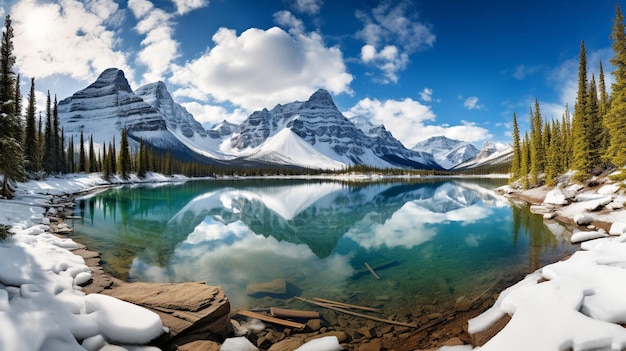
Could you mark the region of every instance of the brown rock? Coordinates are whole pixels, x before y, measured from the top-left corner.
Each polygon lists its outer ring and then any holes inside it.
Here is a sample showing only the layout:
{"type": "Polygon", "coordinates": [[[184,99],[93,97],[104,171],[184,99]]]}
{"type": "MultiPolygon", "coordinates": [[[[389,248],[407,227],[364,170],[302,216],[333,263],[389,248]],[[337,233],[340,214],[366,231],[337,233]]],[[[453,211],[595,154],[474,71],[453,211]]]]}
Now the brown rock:
{"type": "Polygon", "coordinates": [[[443,346],[457,346],[464,345],[463,341],[457,337],[454,337],[450,339],[443,343],[443,346]]]}
{"type": "Polygon", "coordinates": [[[339,343],[343,343],[348,341],[348,336],[345,332],[341,331],[331,331],[333,332],[328,332],[319,334],[308,338],[305,341],[307,342],[311,340],[323,337],[330,336],[336,336],[337,338],[339,343]]]}
{"type": "Polygon", "coordinates": [[[455,303],[455,307],[457,311],[461,311],[462,312],[467,311],[471,309],[473,303],[470,299],[463,295],[458,298],[455,303]]]}
{"type": "Polygon", "coordinates": [[[198,340],[187,344],[182,345],[177,348],[178,351],[219,351],[221,346],[219,343],[213,341],[207,340],[198,340]]]}
{"type": "Polygon", "coordinates": [[[292,351],[296,349],[304,344],[304,342],[303,338],[299,337],[292,337],[283,340],[272,345],[268,350],[269,351],[292,351]]]}
{"type": "Polygon", "coordinates": [[[149,309],[155,312],[160,316],[164,326],[168,327],[171,333],[165,345],[181,345],[193,340],[208,339],[223,340],[227,335],[230,320],[229,316],[230,310],[230,304],[221,287],[209,286],[202,282],[194,282],[174,284],[143,283],[142,282],[124,284],[111,290],[102,291],[104,293],[149,309]]]}
{"type": "Polygon", "coordinates": [[[382,347],[382,344],[380,339],[374,339],[369,342],[361,344],[360,344],[356,350],[359,351],[380,351],[382,347]]]}
{"type": "Polygon", "coordinates": [[[285,279],[275,279],[275,280],[268,282],[249,284],[246,289],[246,293],[249,295],[264,294],[269,294],[282,295],[286,294],[287,290],[287,284],[285,279]]]}
{"type": "Polygon", "coordinates": [[[306,325],[309,329],[313,331],[317,331],[321,329],[321,323],[322,323],[321,319],[311,319],[307,321],[306,325]]]}
{"type": "Polygon", "coordinates": [[[508,314],[501,318],[489,328],[481,332],[476,333],[471,335],[472,339],[472,346],[482,346],[486,343],[493,337],[502,330],[511,319],[508,314]]]}

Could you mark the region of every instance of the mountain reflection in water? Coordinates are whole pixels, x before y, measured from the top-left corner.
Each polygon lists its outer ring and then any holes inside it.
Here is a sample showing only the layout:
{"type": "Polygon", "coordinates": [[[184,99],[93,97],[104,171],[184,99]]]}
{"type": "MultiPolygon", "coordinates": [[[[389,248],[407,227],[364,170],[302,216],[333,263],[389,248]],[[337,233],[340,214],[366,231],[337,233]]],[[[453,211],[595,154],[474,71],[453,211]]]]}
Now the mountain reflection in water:
{"type": "Polygon", "coordinates": [[[364,304],[390,300],[386,304],[400,308],[417,304],[449,303],[461,295],[472,296],[503,275],[527,273],[570,252],[566,231],[558,224],[545,225],[541,216],[531,215],[527,208],[512,206],[505,198],[494,195],[493,190],[502,181],[452,180],[431,179],[409,182],[388,182],[357,184],[328,181],[281,180],[199,181],[155,187],[123,187],[102,192],[78,202],[82,220],[75,223],[77,240],[102,253],[105,269],[112,274],[134,281],[180,282],[205,280],[208,284],[223,286],[235,307],[263,305],[267,297],[246,296],[245,291],[248,284],[283,278],[302,296],[357,300],[364,304]],[[387,262],[395,262],[378,272],[383,279],[378,280],[368,274],[355,274],[363,269],[366,262],[374,266],[387,262]]]}

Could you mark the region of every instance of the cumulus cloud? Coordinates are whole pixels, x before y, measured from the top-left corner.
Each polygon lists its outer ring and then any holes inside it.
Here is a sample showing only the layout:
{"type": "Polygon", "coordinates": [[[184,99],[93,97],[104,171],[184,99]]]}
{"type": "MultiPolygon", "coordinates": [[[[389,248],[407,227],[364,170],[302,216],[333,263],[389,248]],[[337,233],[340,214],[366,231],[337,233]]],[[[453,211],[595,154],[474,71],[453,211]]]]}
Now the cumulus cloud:
{"type": "Polygon", "coordinates": [[[433,90],[429,88],[425,87],[419,94],[420,95],[420,99],[425,102],[429,102],[433,101],[433,96],[432,98],[433,92],[433,90]]]}
{"type": "Polygon", "coordinates": [[[522,64],[519,64],[515,69],[513,73],[513,76],[515,79],[522,80],[527,76],[536,73],[540,70],[540,66],[530,66],[522,64]]]}
{"type": "Polygon", "coordinates": [[[262,108],[295,100],[308,98],[316,89],[325,88],[334,94],[352,93],[349,85],[353,78],[347,71],[341,50],[337,47],[327,47],[321,35],[315,32],[307,33],[290,30],[289,33],[278,27],[273,27],[266,30],[251,28],[238,35],[234,29],[221,28],[213,35],[212,39],[215,45],[200,57],[174,69],[171,81],[186,88],[174,92],[178,96],[186,96],[207,101],[212,98],[219,102],[229,102],[250,112],[262,108]]]}
{"type": "Polygon", "coordinates": [[[357,11],[356,16],[363,24],[363,28],[356,33],[357,38],[362,39],[365,43],[361,50],[361,59],[364,63],[373,65],[382,71],[384,78],[379,80],[383,83],[396,83],[398,79],[398,73],[406,68],[409,61],[409,55],[417,51],[432,47],[436,38],[428,26],[417,20],[417,14],[411,13],[408,3],[403,2],[393,7],[390,2],[384,2],[369,13],[362,11],[357,11]]]}
{"type": "Polygon", "coordinates": [[[318,14],[320,10],[323,5],[323,0],[296,0],[293,6],[297,12],[313,15],[318,14]]]}
{"type": "Polygon", "coordinates": [[[208,0],[173,0],[176,6],[178,14],[183,15],[197,9],[208,6],[209,2],[208,0]]]}
{"type": "Polygon", "coordinates": [[[119,38],[116,33],[115,25],[120,23],[120,18],[124,18],[122,12],[114,0],[90,1],[84,2],[72,0],[67,0],[56,3],[39,3],[34,0],[24,0],[16,3],[11,9],[14,32],[15,54],[19,70],[23,75],[39,79],[59,75],[66,75],[81,81],[91,81],[104,69],[114,66],[128,71],[129,77],[132,75],[123,52],[118,48],[119,38]]]}
{"type": "MultiPolygon", "coordinates": [[[[162,10],[157,8],[148,0],[129,0],[128,5],[138,22],[134,29],[141,35],[146,36],[141,42],[142,49],[138,52],[137,61],[146,66],[147,70],[144,74],[143,79],[143,83],[164,80],[164,76],[169,70],[172,63],[178,56],[178,42],[173,39],[174,30],[172,20],[172,15],[162,10]]],[[[179,1],[182,3],[192,3],[195,1],[179,1]]]]}
{"type": "Polygon", "coordinates": [[[480,110],[485,109],[483,105],[479,103],[479,98],[475,96],[472,96],[465,99],[464,103],[464,107],[468,109],[469,110],[480,110]]]}
{"type": "Polygon", "coordinates": [[[470,122],[462,121],[460,125],[453,126],[445,125],[435,125],[427,124],[435,121],[436,117],[434,113],[429,107],[409,98],[402,100],[382,100],[366,98],[361,100],[345,114],[350,115],[362,115],[367,117],[375,124],[383,124],[399,140],[407,147],[411,147],[417,143],[430,137],[444,135],[450,138],[471,142],[481,141],[492,137],[488,130],[470,122]]]}

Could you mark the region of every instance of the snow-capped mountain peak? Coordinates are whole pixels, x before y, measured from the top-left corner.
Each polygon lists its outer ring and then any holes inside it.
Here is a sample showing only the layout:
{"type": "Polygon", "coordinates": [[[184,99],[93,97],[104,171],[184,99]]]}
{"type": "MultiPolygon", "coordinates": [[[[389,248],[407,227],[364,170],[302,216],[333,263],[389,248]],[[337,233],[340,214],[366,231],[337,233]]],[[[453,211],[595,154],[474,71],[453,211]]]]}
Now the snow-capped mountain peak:
{"type": "Polygon", "coordinates": [[[416,151],[427,152],[432,154],[439,165],[446,169],[450,169],[475,157],[479,151],[473,144],[467,142],[451,139],[444,136],[434,136],[415,145],[412,149],[416,151]]]}

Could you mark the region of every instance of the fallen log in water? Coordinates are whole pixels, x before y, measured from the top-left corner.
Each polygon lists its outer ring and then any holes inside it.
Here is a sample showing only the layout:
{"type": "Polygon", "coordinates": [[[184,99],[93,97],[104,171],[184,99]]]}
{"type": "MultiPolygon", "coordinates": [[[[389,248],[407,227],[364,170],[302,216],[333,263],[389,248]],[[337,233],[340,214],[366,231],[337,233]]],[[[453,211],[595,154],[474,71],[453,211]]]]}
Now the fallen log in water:
{"type": "MultiPolygon", "coordinates": [[[[372,270],[379,271],[395,266],[399,264],[399,261],[395,260],[391,260],[378,265],[370,266],[372,270]]],[[[362,277],[364,275],[369,274],[372,272],[366,268],[365,268],[355,272],[351,278],[352,279],[358,279],[362,277]]]]}
{"type": "Polygon", "coordinates": [[[329,304],[309,300],[299,297],[294,297],[301,301],[315,305],[342,313],[358,317],[389,324],[403,326],[413,328],[419,327],[415,324],[406,323],[390,320],[385,319],[367,315],[351,311],[346,310],[329,304]]]}
{"type": "Polygon", "coordinates": [[[292,328],[299,329],[303,329],[307,326],[305,324],[289,321],[262,314],[245,310],[239,310],[238,314],[246,317],[258,319],[266,322],[280,325],[292,328]]]}
{"type": "Polygon", "coordinates": [[[270,310],[271,315],[275,317],[291,318],[312,319],[320,318],[319,312],[315,311],[308,311],[288,309],[281,308],[275,307],[271,307],[270,310]]]}
{"type": "Polygon", "coordinates": [[[321,298],[316,297],[312,299],[329,305],[330,305],[341,308],[348,309],[357,309],[367,311],[376,312],[380,312],[380,308],[375,308],[356,305],[339,302],[321,298]]]}
{"type": "Polygon", "coordinates": [[[365,261],[365,266],[372,275],[377,279],[381,279],[380,277],[370,265],[366,262],[365,261]]]}

